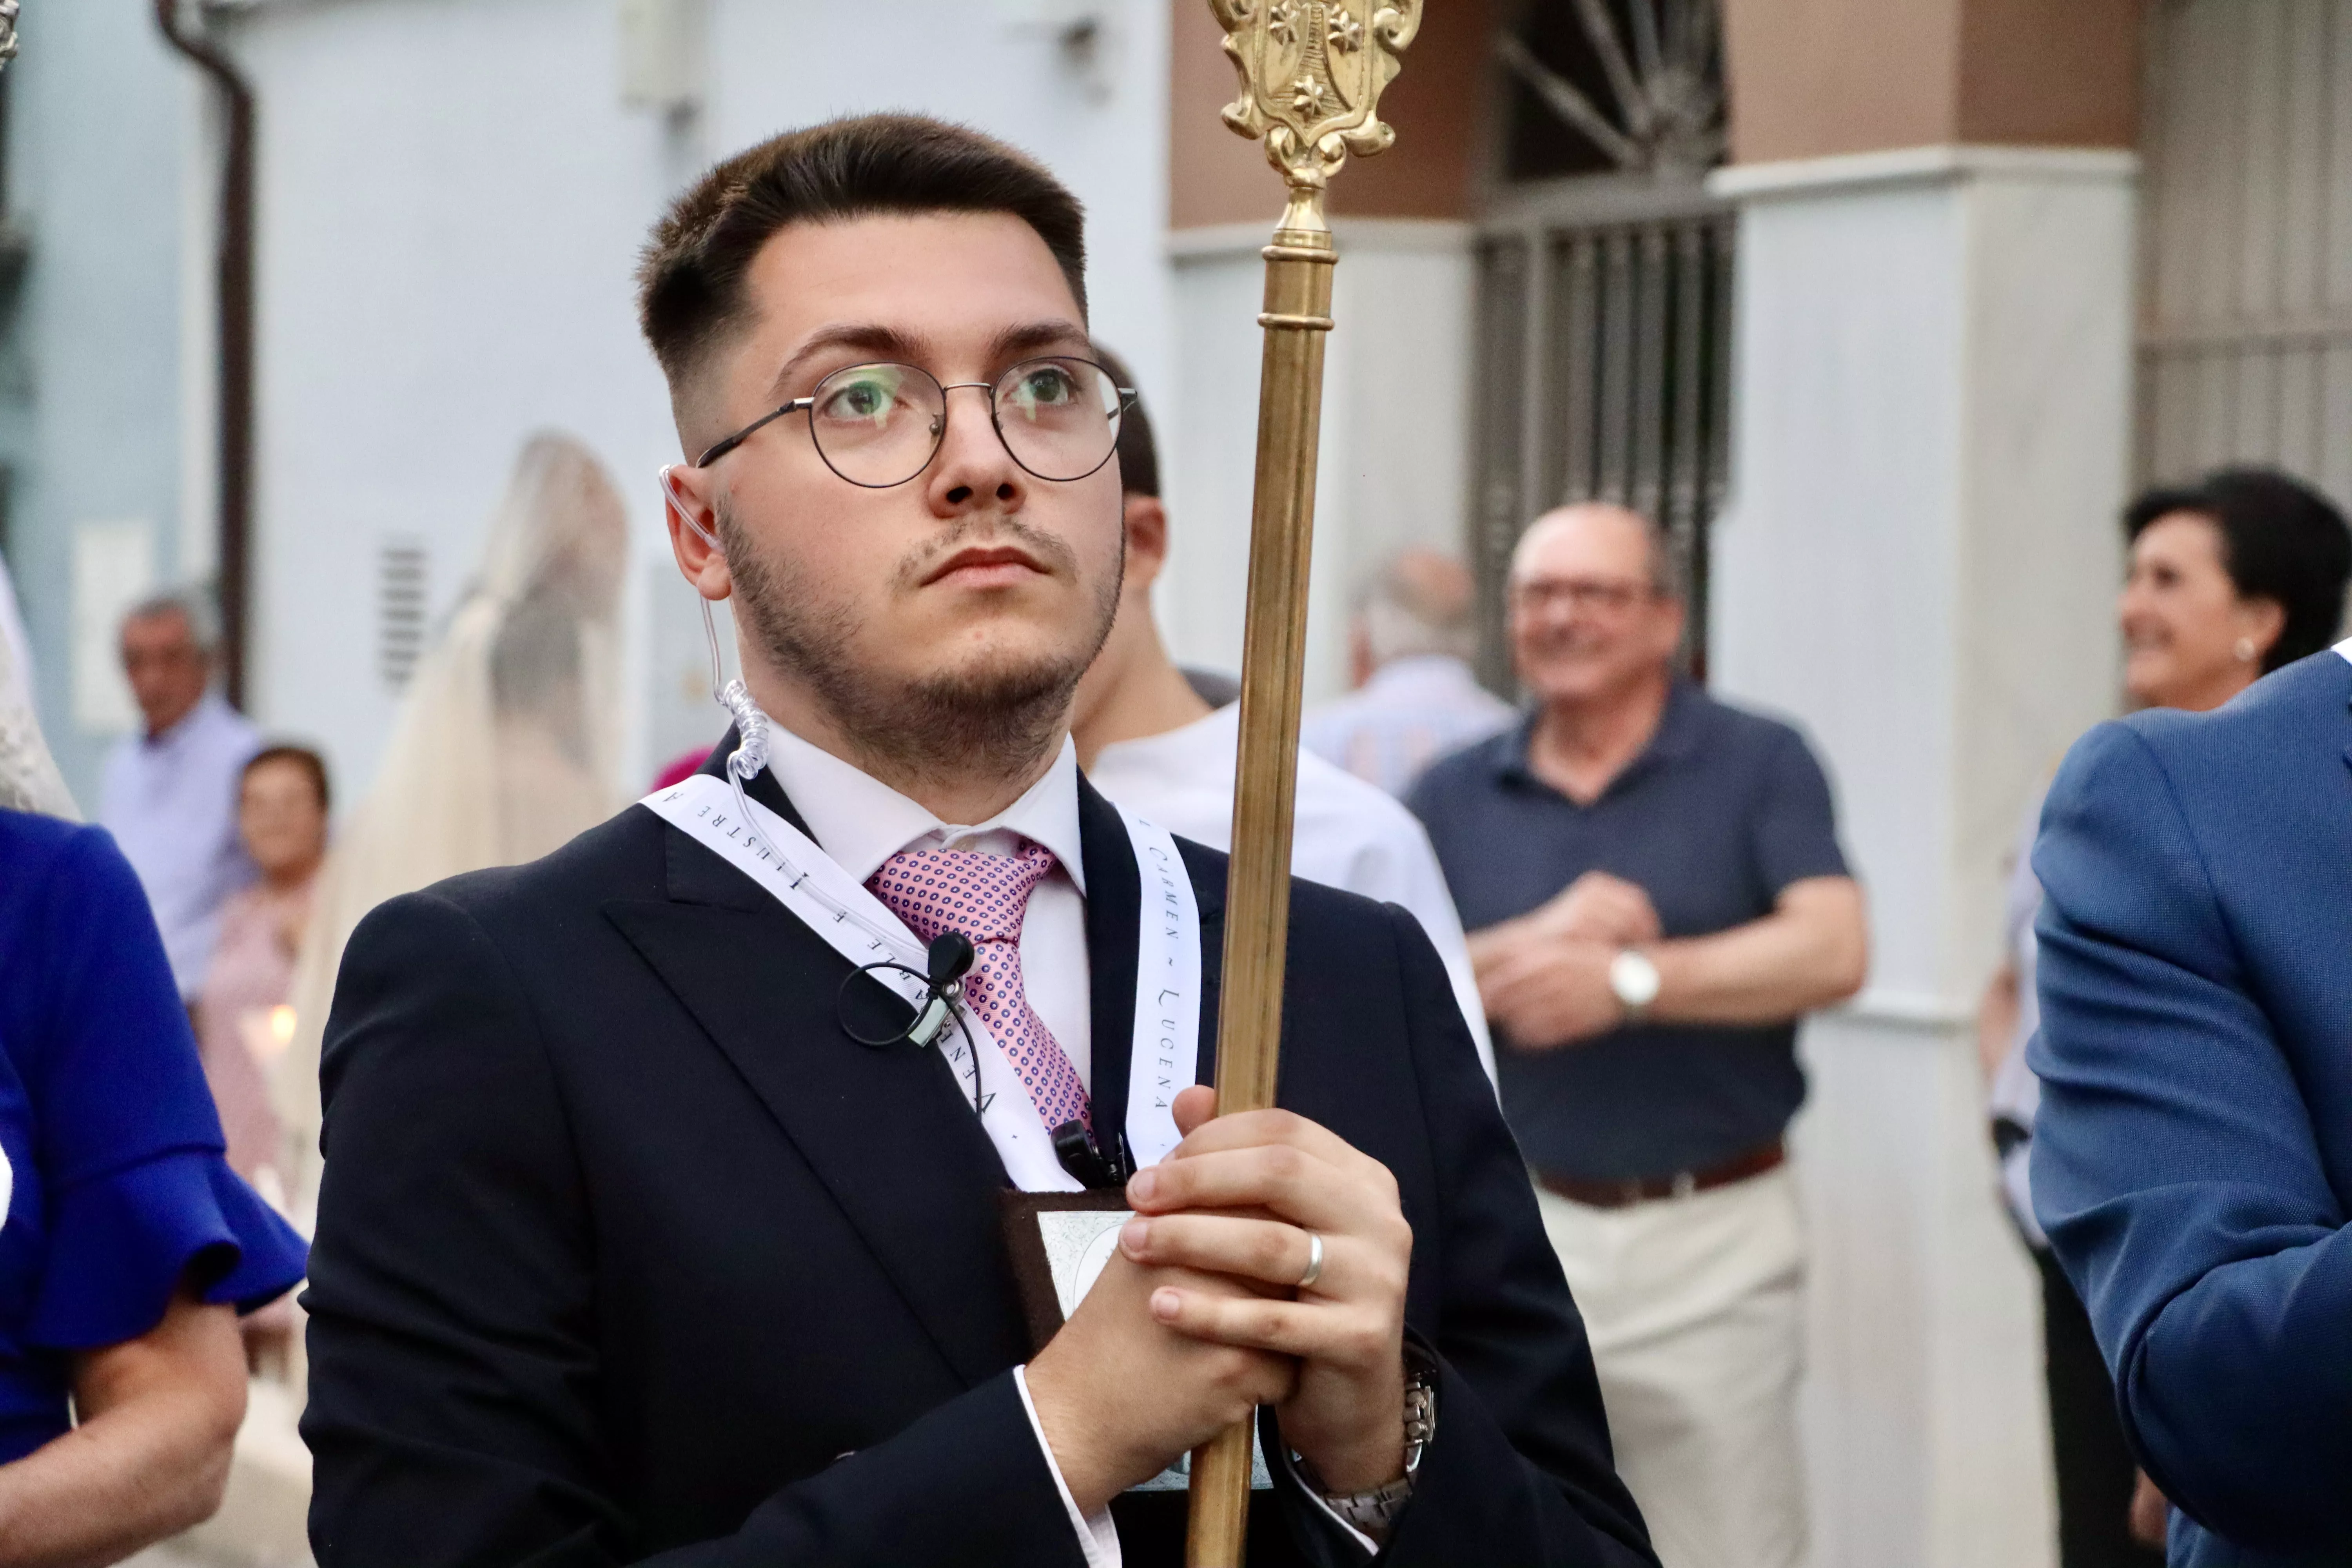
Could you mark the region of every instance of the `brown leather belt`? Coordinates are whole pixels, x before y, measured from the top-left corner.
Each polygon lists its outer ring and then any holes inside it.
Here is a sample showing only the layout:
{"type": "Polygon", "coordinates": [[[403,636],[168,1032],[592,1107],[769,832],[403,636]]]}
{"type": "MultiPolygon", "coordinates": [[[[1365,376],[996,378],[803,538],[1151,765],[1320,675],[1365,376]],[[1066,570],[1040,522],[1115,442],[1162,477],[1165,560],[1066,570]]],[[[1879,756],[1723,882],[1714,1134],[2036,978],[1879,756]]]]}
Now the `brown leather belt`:
{"type": "Polygon", "coordinates": [[[1537,1171],[1536,1181],[1545,1189],[1582,1205],[1610,1209],[1626,1207],[1643,1202],[1688,1195],[1755,1177],[1783,1165],[1787,1156],[1784,1143],[1776,1140],[1704,1170],[1680,1172],[1669,1176],[1612,1182],[1576,1179],[1537,1171]]]}

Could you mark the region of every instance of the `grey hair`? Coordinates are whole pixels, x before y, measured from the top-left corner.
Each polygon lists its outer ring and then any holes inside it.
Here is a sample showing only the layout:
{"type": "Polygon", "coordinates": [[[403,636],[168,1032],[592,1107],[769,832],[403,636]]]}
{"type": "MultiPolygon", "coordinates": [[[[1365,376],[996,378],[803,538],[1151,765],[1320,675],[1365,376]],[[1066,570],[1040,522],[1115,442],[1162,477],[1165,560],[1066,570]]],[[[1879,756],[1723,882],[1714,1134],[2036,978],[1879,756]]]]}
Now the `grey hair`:
{"type": "Polygon", "coordinates": [[[223,636],[219,615],[210,592],[199,587],[183,586],[153,594],[133,605],[121,617],[121,626],[171,614],[183,617],[197,650],[208,658],[217,654],[223,636]]]}
{"type": "Polygon", "coordinates": [[[1402,551],[1391,557],[1358,595],[1358,612],[1374,667],[1397,658],[1433,655],[1468,659],[1475,656],[1477,635],[1475,581],[1456,559],[1423,547],[1402,551]]]}

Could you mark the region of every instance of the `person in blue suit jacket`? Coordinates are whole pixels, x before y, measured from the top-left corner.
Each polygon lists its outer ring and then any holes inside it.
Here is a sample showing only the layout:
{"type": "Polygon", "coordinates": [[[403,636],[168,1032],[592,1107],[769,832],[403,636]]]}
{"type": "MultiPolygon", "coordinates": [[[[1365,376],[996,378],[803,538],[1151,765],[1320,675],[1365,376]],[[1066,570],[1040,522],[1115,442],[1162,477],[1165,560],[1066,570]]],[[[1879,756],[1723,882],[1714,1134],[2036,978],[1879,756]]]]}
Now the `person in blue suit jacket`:
{"type": "Polygon", "coordinates": [[[2094,731],[2074,748],[2052,789],[2032,861],[2046,895],[2038,926],[2042,1029],[2028,1056],[2042,1084],[2031,1171],[2036,1212],[2091,1315],[2133,1447],[2174,1506],[2168,1560],[2189,1568],[2346,1562],[2352,1546],[2352,642],[2293,663],[2211,714],[2149,710],[2094,731]]]}

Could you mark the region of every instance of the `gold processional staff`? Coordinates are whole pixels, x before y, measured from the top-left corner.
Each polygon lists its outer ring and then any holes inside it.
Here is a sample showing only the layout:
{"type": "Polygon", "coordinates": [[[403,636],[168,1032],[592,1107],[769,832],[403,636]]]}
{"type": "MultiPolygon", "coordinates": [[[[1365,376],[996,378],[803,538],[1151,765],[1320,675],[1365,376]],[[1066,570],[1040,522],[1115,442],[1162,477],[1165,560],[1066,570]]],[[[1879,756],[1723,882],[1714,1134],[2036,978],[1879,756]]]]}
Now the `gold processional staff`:
{"type": "MultiPolygon", "coordinates": [[[[1222,117],[1237,133],[1264,140],[1267,157],[1287,184],[1288,202],[1265,257],[1264,333],[1234,806],[1227,894],[1216,1087],[1220,1114],[1267,1108],[1275,1103],[1296,772],[1325,342],[1337,257],[1323,205],[1328,181],[1349,158],[1384,151],[1395,137],[1375,110],[1421,21],[1422,0],[1209,0],[1241,80],[1241,92],[1222,117]]],[[[1189,1568],[1242,1568],[1249,1498],[1252,1426],[1246,1422],[1222,1434],[1192,1455],[1187,1554],[1189,1568]]]]}

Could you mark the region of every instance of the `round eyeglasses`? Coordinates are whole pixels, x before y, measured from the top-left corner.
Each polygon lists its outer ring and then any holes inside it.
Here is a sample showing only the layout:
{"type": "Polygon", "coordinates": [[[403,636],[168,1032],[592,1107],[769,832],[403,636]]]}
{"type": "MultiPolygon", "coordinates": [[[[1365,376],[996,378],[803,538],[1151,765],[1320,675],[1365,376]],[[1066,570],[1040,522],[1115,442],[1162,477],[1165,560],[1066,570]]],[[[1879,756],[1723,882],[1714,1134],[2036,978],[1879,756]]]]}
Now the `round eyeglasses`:
{"type": "Polygon", "coordinates": [[[911,480],[927,469],[945,437],[948,392],[970,386],[987,392],[992,424],[1009,454],[1023,469],[1042,480],[1068,481],[1087,478],[1113,456],[1122,416],[1137,396],[1134,389],[1118,387],[1104,366],[1075,357],[1046,357],[1017,363],[993,381],[943,384],[922,368],[898,363],[856,364],[828,374],[811,395],[784,404],[706,449],[693,463],[696,468],[709,467],[771,422],[804,410],[817,455],[836,476],[861,488],[887,488],[911,480]]]}

